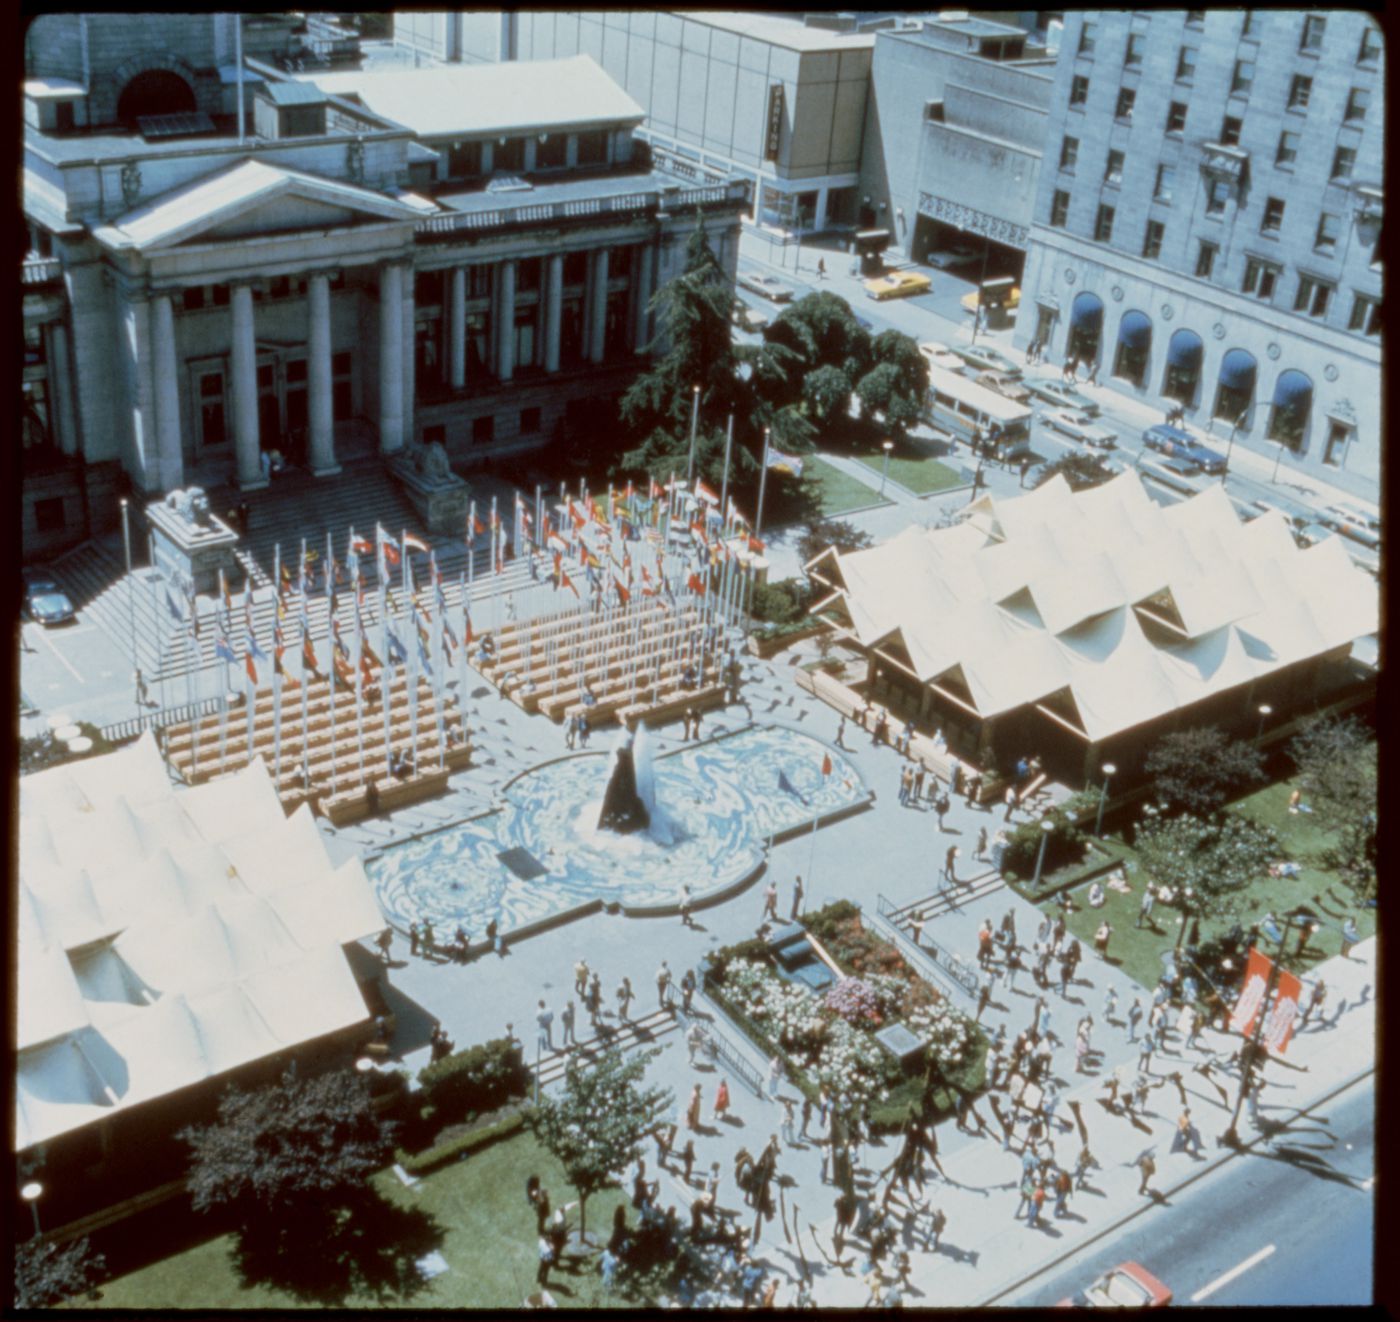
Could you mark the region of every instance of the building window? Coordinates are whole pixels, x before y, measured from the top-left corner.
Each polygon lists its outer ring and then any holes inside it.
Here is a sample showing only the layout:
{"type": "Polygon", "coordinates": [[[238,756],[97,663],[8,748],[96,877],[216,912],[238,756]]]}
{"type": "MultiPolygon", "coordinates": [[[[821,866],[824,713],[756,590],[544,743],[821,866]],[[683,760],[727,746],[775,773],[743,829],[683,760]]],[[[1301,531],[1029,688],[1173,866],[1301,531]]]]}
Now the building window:
{"type": "Polygon", "coordinates": [[[1369,336],[1379,335],[1380,331],[1380,303],[1378,299],[1355,293],[1348,326],[1351,331],[1359,331],[1369,336]]]}
{"type": "Polygon", "coordinates": [[[1299,74],[1294,76],[1291,82],[1287,106],[1288,110],[1305,111],[1309,105],[1312,86],[1312,77],[1299,74]]]}
{"type": "Polygon", "coordinates": [[[1208,179],[1206,187],[1206,215],[1222,215],[1225,211],[1230,191],[1228,183],[1221,179],[1208,179]]]}
{"type": "Polygon", "coordinates": [[[1115,111],[1115,118],[1122,121],[1131,121],[1135,100],[1135,90],[1128,88],[1120,88],[1115,111]]]}
{"type": "Polygon", "coordinates": [[[1276,233],[1280,230],[1285,208],[1285,202],[1281,199],[1270,197],[1266,199],[1264,212],[1260,227],[1262,233],[1276,233]]]}
{"type": "Polygon", "coordinates": [[[537,407],[531,407],[522,410],[520,414],[519,431],[521,435],[530,435],[539,434],[541,423],[541,409],[537,407]]]}
{"type": "Polygon", "coordinates": [[[482,154],[480,141],[453,143],[447,154],[447,176],[452,179],[470,178],[480,174],[482,154]]]}
{"type": "Polygon", "coordinates": [[[467,267],[468,281],[467,298],[471,300],[488,299],[492,296],[492,266],[485,264],[478,264],[467,267]]]}
{"type": "Polygon", "coordinates": [[[577,163],[581,166],[604,164],[607,158],[607,134],[604,129],[577,134],[577,163]]]}
{"type": "Polygon", "coordinates": [[[1097,22],[1086,18],[1082,23],[1077,54],[1084,55],[1091,55],[1095,49],[1097,33],[1097,22]]]}
{"type": "Polygon", "coordinates": [[[1298,133],[1284,130],[1281,134],[1276,154],[1275,166],[1280,168],[1292,165],[1296,160],[1300,137],[1298,133]]]}
{"type": "Polygon", "coordinates": [[[498,140],[493,150],[493,172],[510,171],[518,172],[523,169],[524,155],[524,140],[520,138],[509,138],[502,142],[498,140]]]}
{"type": "Polygon", "coordinates": [[[1146,227],[1142,256],[1148,259],[1156,259],[1160,257],[1161,250],[1164,234],[1164,226],[1162,222],[1155,220],[1148,220],[1146,227]]]}
{"type": "Polygon", "coordinates": [[[353,354],[349,351],[342,351],[332,355],[332,400],[333,418],[346,421],[354,416],[353,354]]]}
{"type": "Polygon", "coordinates": [[[1196,67],[1197,53],[1197,48],[1182,45],[1179,50],[1175,77],[1176,81],[1189,83],[1193,80],[1196,67]]]}
{"type": "Polygon", "coordinates": [[[1350,179],[1355,165],[1356,153],[1355,149],[1347,146],[1339,146],[1336,150],[1332,164],[1330,178],[1334,181],[1350,179]]]}
{"type": "Polygon", "coordinates": [[[444,281],[445,271],[418,271],[415,281],[414,298],[416,308],[440,307],[443,300],[444,281]]]}
{"type": "Polygon", "coordinates": [[[1322,16],[1309,15],[1304,18],[1299,50],[1305,52],[1318,52],[1322,47],[1326,21],[1322,16]]]}
{"type": "Polygon", "coordinates": [[[1080,75],[1074,75],[1072,79],[1069,100],[1070,107],[1083,106],[1087,101],[1089,82],[1087,77],[1080,75]]]}
{"type": "Polygon", "coordinates": [[[1070,193],[1063,190],[1055,190],[1053,196],[1049,224],[1053,227],[1063,228],[1066,224],[1068,210],[1070,202],[1070,193]]]}
{"type": "Polygon", "coordinates": [[[225,444],[228,439],[224,395],[224,378],[222,372],[203,373],[199,379],[201,430],[200,439],[203,447],[225,444]]]}
{"type": "Polygon", "coordinates": [[[1220,144],[1228,146],[1238,146],[1242,129],[1242,119],[1234,116],[1224,116],[1220,137],[1220,144]]]}
{"type": "Polygon", "coordinates": [[[1295,298],[1294,311],[1316,318],[1325,317],[1335,285],[1306,276],[1300,276],[1298,288],[1295,298]]]}
{"type": "Polygon", "coordinates": [[[1124,152],[1116,150],[1110,150],[1107,157],[1104,179],[1105,183],[1116,184],[1121,184],[1124,159],[1124,152]]]}
{"type": "Polygon", "coordinates": [[[472,441],[476,444],[490,444],[494,439],[494,415],[484,415],[474,419],[472,425],[472,441]]]}
{"type": "Polygon", "coordinates": [[[1062,142],[1059,167],[1061,171],[1072,173],[1077,163],[1077,156],[1079,144],[1079,139],[1071,136],[1066,136],[1062,142]]]}
{"type": "Polygon", "coordinates": [[[1205,11],[1186,11],[1186,25],[1194,27],[1200,27],[1204,25],[1205,11]]]}
{"type": "Polygon", "coordinates": [[[36,531],[43,533],[58,533],[64,529],[66,522],[64,508],[64,501],[61,496],[36,500],[34,504],[36,531]]]}
{"type": "Polygon", "coordinates": [[[1187,112],[1187,103],[1170,102],[1165,131],[1169,135],[1174,134],[1179,135],[1184,132],[1187,112]]]}
{"type": "Polygon", "coordinates": [[[1199,278],[1208,279],[1212,276],[1214,263],[1218,250],[1218,245],[1202,241],[1199,247],[1195,270],[1195,275],[1199,278]]]}
{"type": "Polygon", "coordinates": [[[1134,32],[1129,34],[1124,59],[1124,66],[1131,68],[1141,67],[1142,59],[1142,52],[1144,39],[1143,34],[1134,32]]]}
{"type": "Polygon", "coordinates": [[[1371,93],[1369,88],[1354,87],[1350,89],[1344,119],[1349,122],[1363,120],[1366,116],[1371,100],[1371,93]]]}
{"type": "Polygon", "coordinates": [[[211,292],[213,305],[217,307],[229,305],[231,286],[227,283],[218,283],[212,286],[211,292]]]}
{"type": "Polygon", "coordinates": [[[539,170],[563,168],[566,164],[567,142],[567,135],[556,132],[545,136],[544,140],[537,143],[535,157],[535,168],[539,170]]]}
{"type": "Polygon", "coordinates": [[[587,252],[580,250],[565,253],[563,267],[563,285],[581,285],[585,283],[587,276],[587,252]]]}
{"type": "Polygon", "coordinates": [[[205,289],[201,286],[186,287],[182,292],[182,303],[184,311],[193,311],[202,309],[205,305],[205,289]]]}
{"type": "Polygon", "coordinates": [[[1319,217],[1314,246],[1315,252],[1334,253],[1340,235],[1341,225],[1339,216],[1332,213],[1322,212],[1319,217]]]}
{"type": "Polygon", "coordinates": [[[541,280],[543,258],[522,258],[516,262],[516,295],[539,291],[541,280]]]}
{"type": "Polygon", "coordinates": [[[1247,97],[1251,91],[1255,73],[1255,62],[1251,60],[1240,59],[1235,61],[1232,76],[1230,94],[1247,97]]]}
{"type": "Polygon", "coordinates": [[[1175,167],[1163,164],[1158,166],[1154,190],[1154,199],[1163,202],[1170,202],[1173,194],[1175,171],[1175,167]]]}
{"type": "Polygon", "coordinates": [[[1111,241],[1113,225],[1115,216],[1115,208],[1106,204],[1101,204],[1098,209],[1095,225],[1094,236],[1096,241],[1107,243],[1111,241]]]}
{"type": "Polygon", "coordinates": [[[1248,258],[1246,264],[1242,292],[1264,301],[1271,301],[1280,269],[1278,266],[1255,258],[1248,258]]]}
{"type": "Polygon", "coordinates": [[[1368,23],[1363,32],[1359,53],[1357,59],[1357,64],[1372,64],[1378,60],[1381,50],[1380,31],[1368,23]]]}

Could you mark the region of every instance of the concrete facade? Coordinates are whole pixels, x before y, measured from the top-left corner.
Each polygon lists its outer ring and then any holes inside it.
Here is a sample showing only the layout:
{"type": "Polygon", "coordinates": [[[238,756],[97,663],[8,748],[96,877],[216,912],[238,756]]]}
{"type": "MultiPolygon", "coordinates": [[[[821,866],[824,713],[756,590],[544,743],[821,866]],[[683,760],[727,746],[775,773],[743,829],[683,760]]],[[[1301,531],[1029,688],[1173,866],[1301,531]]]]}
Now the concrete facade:
{"type": "Polygon", "coordinates": [[[1046,341],[1056,363],[1068,352],[1100,361],[1103,380],[1145,399],[1185,405],[1189,419],[1218,439],[1277,455],[1281,437],[1293,451],[1280,460],[1285,468],[1332,478],[1348,474],[1373,493],[1379,477],[1381,439],[1379,398],[1384,54],[1379,28],[1360,11],[1213,10],[1067,13],[1014,342],[1046,341]]]}

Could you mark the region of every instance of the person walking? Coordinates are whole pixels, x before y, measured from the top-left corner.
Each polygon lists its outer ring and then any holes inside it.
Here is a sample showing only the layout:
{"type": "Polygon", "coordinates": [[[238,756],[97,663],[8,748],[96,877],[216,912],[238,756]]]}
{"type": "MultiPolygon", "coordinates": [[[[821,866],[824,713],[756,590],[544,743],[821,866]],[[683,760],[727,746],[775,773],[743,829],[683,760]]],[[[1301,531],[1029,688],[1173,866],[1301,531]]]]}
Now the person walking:
{"type": "Polygon", "coordinates": [[[574,966],[575,990],[578,996],[583,997],[587,989],[590,971],[587,962],[581,957],[574,966]]]}
{"type": "Polygon", "coordinates": [[[692,1001],[697,985],[694,969],[688,967],[682,977],[681,983],[682,1009],[684,1013],[689,1014],[691,1010],[692,1001]]]}
{"type": "Polygon", "coordinates": [[[376,944],[380,950],[382,962],[386,964],[391,963],[391,949],[393,933],[391,928],[386,927],[376,939],[376,944]]]}
{"type": "Polygon", "coordinates": [[[801,912],[804,893],[803,878],[799,874],[795,876],[790,916],[791,921],[797,922],[801,912]]]}
{"type": "MultiPolygon", "coordinates": [[[[945,855],[945,862],[943,870],[943,876],[949,883],[956,883],[955,864],[959,854],[958,846],[952,845],[948,849],[945,855]]],[[[987,936],[990,942],[990,930],[987,936]]],[[[940,816],[940,828],[941,826],[941,814],[940,816]]]]}
{"type": "Polygon", "coordinates": [[[631,1003],[635,996],[629,977],[624,976],[615,993],[618,1004],[619,1016],[621,1021],[628,1021],[630,1017],[629,1012],[631,1003]]]}
{"type": "Polygon", "coordinates": [[[1111,1024],[1115,1022],[1113,1017],[1117,1009],[1117,993],[1114,987],[1110,986],[1106,988],[1104,999],[1104,1014],[1105,1022],[1111,1024]]]}
{"type": "Polygon", "coordinates": [[[938,823],[938,828],[941,832],[945,830],[945,824],[944,819],[951,806],[950,801],[946,793],[940,793],[939,797],[936,803],[935,807],[938,823]]]}
{"type": "Polygon", "coordinates": [[[1034,1203],[1035,1184],[1033,1174],[1034,1158],[1028,1150],[1024,1155],[1022,1179],[1019,1188],[1020,1200],[1014,1214],[1014,1219],[1021,1219],[1023,1215],[1029,1216],[1034,1203]]]}
{"type": "Polygon", "coordinates": [[[577,1045],[575,1034],[576,1009],[574,1000],[571,998],[566,1000],[565,1004],[561,1012],[562,1044],[566,1047],[577,1045]]]}
{"type": "Polygon", "coordinates": [[[776,1054],[770,1059],[767,1080],[767,1090],[770,1098],[776,1098],[784,1076],[784,1067],[781,1058],[776,1054]]]}
{"type": "Polygon", "coordinates": [[[977,1007],[974,1022],[980,1022],[980,1017],[991,1001],[995,977],[991,970],[984,971],[983,980],[979,989],[977,1007]]]}
{"type": "Polygon", "coordinates": [[[913,787],[911,797],[911,806],[918,807],[924,796],[924,791],[927,772],[924,764],[920,763],[916,766],[914,773],[913,787]]]}
{"type": "Polygon", "coordinates": [[[909,806],[913,780],[912,769],[907,763],[902,769],[898,799],[901,806],[909,806]]]}
{"type": "Polygon", "coordinates": [[[714,1100],[714,1119],[720,1122],[727,1114],[731,1104],[727,1080],[722,1078],[719,1083],[714,1100]]]}
{"type": "Polygon", "coordinates": [[[979,861],[986,861],[989,838],[988,828],[985,826],[980,827],[974,852],[974,858],[979,861]]]}
{"type": "Polygon", "coordinates": [[[660,1008],[669,1010],[671,1003],[671,983],[672,975],[667,961],[663,960],[656,974],[656,983],[660,1008]]]}
{"type": "Polygon", "coordinates": [[[819,280],[824,280],[826,277],[826,271],[824,258],[819,258],[816,267],[819,280]]]}
{"type": "Polygon", "coordinates": [[[1100,957],[1107,958],[1109,942],[1113,930],[1111,924],[1106,920],[1100,924],[1095,933],[1094,940],[1096,950],[1100,957]]]}
{"type": "Polygon", "coordinates": [[[554,1260],[554,1251],[552,1242],[547,1235],[540,1233],[537,1243],[538,1255],[537,1284],[541,1290],[547,1289],[549,1269],[554,1260]]]}
{"type": "Polygon", "coordinates": [[[1341,957],[1350,959],[1350,951],[1360,941],[1359,934],[1354,918],[1349,916],[1344,922],[1341,933],[1341,957]]]}
{"type": "Polygon", "coordinates": [[[1301,1024],[1306,1025],[1314,1012],[1322,1007],[1327,995],[1325,981],[1319,978],[1313,986],[1308,1003],[1301,1017],[1301,1024]]]}
{"type": "Polygon", "coordinates": [[[1004,821],[1008,823],[1011,821],[1013,812],[1017,805],[1017,795],[1015,785],[1008,785],[1004,798],[1005,808],[1004,821]]]}
{"type": "Polygon", "coordinates": [[[1053,1187],[1055,1196],[1054,1217],[1059,1218],[1066,1216],[1068,1200],[1073,1188],[1073,1181],[1068,1171],[1063,1168],[1057,1168],[1053,1180],[1053,1187]]]}
{"type": "Polygon", "coordinates": [[[785,1096],[781,1099],[784,1111],[781,1127],[782,1138],[789,1146],[796,1145],[795,1129],[796,1119],[796,1104],[793,1098],[785,1096]]]}
{"type": "Polygon", "coordinates": [[[844,743],[844,735],[847,719],[845,715],[841,715],[838,725],[835,741],[836,746],[843,749],[847,747],[844,743]]]}
{"type": "Polygon", "coordinates": [[[689,927],[694,927],[692,915],[692,896],[690,883],[683,883],[678,907],[681,920],[683,925],[689,927]]]}
{"type": "Polygon", "coordinates": [[[1150,881],[1145,883],[1143,896],[1140,905],[1138,915],[1135,926],[1140,929],[1146,926],[1155,928],[1155,924],[1152,919],[1152,913],[1155,901],[1155,892],[1153,886],[1150,881]]]}
{"type": "Polygon", "coordinates": [[[1012,944],[1006,951],[1002,972],[1003,986],[1010,991],[1015,991],[1015,976],[1023,967],[1018,947],[1012,944]]]}
{"type": "Polygon", "coordinates": [[[602,1013],[602,996],[600,975],[595,971],[591,972],[586,994],[586,1003],[589,1011],[591,1022],[596,1026],[602,1013]]]}
{"type": "Polygon", "coordinates": [[[1141,1154],[1135,1163],[1140,1171],[1140,1183],[1138,1191],[1139,1195],[1153,1196],[1153,1192],[1150,1187],[1150,1182],[1156,1171],[1155,1161],[1150,1149],[1141,1154]]]}
{"type": "Polygon", "coordinates": [[[693,1131],[700,1128],[702,1099],[701,1090],[701,1084],[697,1082],[693,1087],[687,1107],[685,1120],[687,1129],[693,1131]]]}
{"type": "Polygon", "coordinates": [[[777,922],[777,907],[778,895],[776,883],[770,881],[764,892],[764,907],[762,917],[763,921],[772,920],[777,922]]]}
{"type": "Polygon", "coordinates": [[[1127,1012],[1126,1018],[1127,1032],[1127,1041],[1132,1042],[1137,1040],[1138,1028],[1143,1018],[1143,1010],[1140,997],[1135,997],[1127,1012]]]}
{"type": "Polygon", "coordinates": [[[552,1053],[554,1049],[552,1039],[552,1024],[554,1016],[552,1011],[548,1009],[544,1000],[540,999],[538,1003],[538,1009],[536,1017],[539,1030],[539,1042],[541,1050],[546,1050],[552,1053]]]}

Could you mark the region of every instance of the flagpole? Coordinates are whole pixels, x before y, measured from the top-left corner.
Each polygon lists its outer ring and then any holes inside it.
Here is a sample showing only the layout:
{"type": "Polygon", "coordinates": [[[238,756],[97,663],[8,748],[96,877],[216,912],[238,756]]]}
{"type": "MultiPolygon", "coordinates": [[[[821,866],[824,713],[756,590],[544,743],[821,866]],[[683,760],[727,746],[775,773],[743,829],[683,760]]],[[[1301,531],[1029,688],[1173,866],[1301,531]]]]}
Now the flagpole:
{"type": "Polygon", "coordinates": [[[301,538],[298,578],[298,589],[300,600],[300,620],[302,636],[302,683],[301,706],[301,761],[306,792],[310,789],[309,766],[309,717],[308,712],[310,679],[307,674],[306,661],[307,650],[310,645],[309,610],[306,591],[306,540],[301,538]]]}
{"type": "Polygon", "coordinates": [[[360,596],[361,585],[358,555],[352,547],[346,556],[351,570],[351,588],[354,596],[356,636],[355,661],[356,722],[359,784],[365,786],[364,717],[363,694],[365,656],[363,623],[360,596]]]}
{"type": "Polygon", "coordinates": [[[692,387],[693,395],[689,445],[689,452],[687,476],[687,486],[694,480],[695,455],[698,426],[698,417],[701,387],[697,384],[692,387]]]}
{"type": "MultiPolygon", "coordinates": [[[[232,677],[227,659],[224,659],[225,673],[221,705],[220,732],[219,775],[223,775],[225,768],[227,737],[228,695],[232,687],[232,677]]],[[[223,630],[222,635],[226,644],[230,641],[231,627],[227,605],[228,599],[224,571],[221,567],[219,571],[219,580],[220,602],[224,608],[223,630]]]]}
{"type": "Polygon", "coordinates": [[[766,475],[768,470],[770,439],[770,428],[764,427],[764,436],[763,458],[760,475],[760,485],[753,536],[757,539],[761,537],[762,520],[766,482],[766,475]]]}
{"type": "MultiPolygon", "coordinates": [[[[410,742],[412,774],[418,775],[418,676],[416,648],[408,647],[405,670],[409,690],[410,742]]],[[[402,574],[402,584],[405,600],[403,619],[406,633],[412,606],[414,590],[413,575],[406,543],[406,530],[402,530],[400,543],[402,574]]],[[[416,643],[416,619],[413,623],[416,643]]]]}
{"type": "Polygon", "coordinates": [[[164,659],[166,652],[160,605],[157,599],[157,581],[164,584],[164,577],[159,568],[154,550],[153,534],[148,534],[148,557],[155,577],[148,580],[152,589],[151,597],[157,654],[156,666],[161,699],[162,715],[169,705],[167,693],[164,659]]]}
{"type": "Polygon", "coordinates": [[[467,546],[467,584],[474,584],[474,548],[476,533],[476,517],[475,500],[470,501],[466,540],[467,546]]]}

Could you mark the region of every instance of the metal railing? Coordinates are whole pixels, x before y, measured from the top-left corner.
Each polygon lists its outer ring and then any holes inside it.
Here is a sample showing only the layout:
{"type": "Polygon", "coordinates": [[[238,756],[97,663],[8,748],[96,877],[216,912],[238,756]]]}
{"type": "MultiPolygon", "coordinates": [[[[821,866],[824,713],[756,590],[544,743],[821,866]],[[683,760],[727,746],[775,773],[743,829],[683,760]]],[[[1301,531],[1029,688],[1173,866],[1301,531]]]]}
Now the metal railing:
{"type": "Polygon", "coordinates": [[[101,727],[100,733],[108,742],[118,743],[135,738],[148,729],[186,723],[196,718],[219,713],[225,700],[223,697],[212,697],[196,703],[166,708],[123,721],[101,727]]]}
{"type": "Polygon", "coordinates": [[[975,970],[960,957],[945,949],[926,934],[917,944],[899,928],[897,920],[898,907],[882,895],[877,894],[876,920],[903,955],[918,967],[933,974],[935,981],[946,986],[948,980],[969,997],[975,998],[978,991],[978,980],[975,970]]]}
{"type": "Polygon", "coordinates": [[[62,273],[62,264],[59,258],[25,258],[22,263],[22,285],[35,285],[45,283],[59,279],[62,273]]]}
{"type": "Polygon", "coordinates": [[[697,989],[696,995],[704,1000],[709,1009],[710,1015],[708,1022],[701,1021],[707,1038],[715,1053],[738,1078],[758,1097],[763,1096],[763,1080],[761,1074],[741,1052],[737,1044],[720,1025],[729,1019],[724,1009],[716,1000],[697,989]]]}

